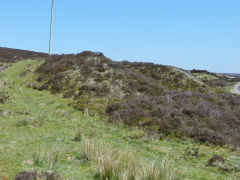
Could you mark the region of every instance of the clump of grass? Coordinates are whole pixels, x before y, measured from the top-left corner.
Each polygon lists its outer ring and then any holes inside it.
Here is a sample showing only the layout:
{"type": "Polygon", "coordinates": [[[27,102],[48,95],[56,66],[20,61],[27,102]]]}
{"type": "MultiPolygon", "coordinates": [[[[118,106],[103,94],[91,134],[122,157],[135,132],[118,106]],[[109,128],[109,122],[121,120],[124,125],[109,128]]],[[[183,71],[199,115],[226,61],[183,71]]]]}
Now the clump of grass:
{"type": "Polygon", "coordinates": [[[48,165],[50,169],[53,169],[55,166],[57,162],[58,158],[58,152],[55,146],[54,145],[48,153],[42,151],[40,152],[36,152],[32,154],[33,161],[35,165],[40,166],[44,165],[48,165]]]}
{"type": "Polygon", "coordinates": [[[51,169],[54,167],[58,159],[58,152],[55,146],[54,146],[50,149],[52,150],[48,153],[47,158],[47,162],[48,162],[51,169]]]}
{"type": "Polygon", "coordinates": [[[175,175],[176,171],[176,169],[173,169],[173,164],[174,164],[173,160],[171,160],[168,156],[168,155],[164,157],[161,163],[161,171],[160,175],[161,179],[176,179],[175,175]]]}
{"type": "Polygon", "coordinates": [[[73,140],[74,141],[78,141],[79,143],[82,139],[82,133],[81,129],[78,129],[75,133],[73,140]]]}
{"type": "Polygon", "coordinates": [[[34,164],[39,166],[43,164],[45,161],[45,153],[43,152],[35,152],[37,153],[33,153],[32,156],[34,164]]]}
{"type": "Polygon", "coordinates": [[[145,136],[145,132],[143,130],[139,129],[135,129],[131,131],[127,134],[127,136],[125,137],[132,139],[140,139],[144,137],[145,136]]]}
{"type": "Polygon", "coordinates": [[[157,180],[155,179],[162,180],[171,180],[175,179],[175,170],[172,166],[172,161],[169,161],[169,158],[165,157],[161,163],[157,160],[150,160],[144,159],[139,155],[135,152],[127,150],[120,150],[115,148],[111,145],[103,142],[97,143],[96,141],[92,140],[85,139],[83,142],[84,152],[85,150],[86,155],[93,165],[94,168],[98,177],[102,179],[112,179],[135,180],[157,180]]]}
{"type": "Polygon", "coordinates": [[[41,117],[29,117],[29,116],[23,119],[20,119],[20,120],[16,122],[16,126],[21,127],[21,126],[24,127],[28,126],[33,127],[41,127],[43,125],[44,119],[41,117]]]}
{"type": "Polygon", "coordinates": [[[26,119],[22,119],[16,122],[16,126],[21,127],[25,127],[29,125],[29,123],[26,119]]]}

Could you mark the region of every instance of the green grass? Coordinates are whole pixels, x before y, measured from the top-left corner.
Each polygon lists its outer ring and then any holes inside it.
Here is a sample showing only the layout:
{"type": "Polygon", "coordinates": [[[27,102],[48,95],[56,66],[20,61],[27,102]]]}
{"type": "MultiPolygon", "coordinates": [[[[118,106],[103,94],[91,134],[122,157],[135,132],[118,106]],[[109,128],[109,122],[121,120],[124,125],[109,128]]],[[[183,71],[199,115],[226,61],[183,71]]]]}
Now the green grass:
{"type": "MultiPolygon", "coordinates": [[[[233,88],[234,84],[235,83],[231,83],[229,82],[225,85],[227,86],[220,87],[214,86],[216,87],[210,86],[208,86],[208,89],[214,91],[212,92],[225,93],[230,93],[232,88],[233,88]]],[[[218,80],[219,78],[215,76],[210,74],[194,73],[193,74],[198,80],[203,81],[205,80],[212,81],[218,80]]]]}
{"type": "Polygon", "coordinates": [[[224,180],[227,179],[240,179],[240,173],[235,171],[225,172],[214,167],[210,167],[206,166],[208,160],[213,154],[222,155],[230,163],[235,166],[240,160],[240,155],[239,151],[231,152],[228,148],[208,146],[193,142],[190,140],[181,140],[174,137],[164,138],[160,140],[142,135],[142,132],[111,124],[97,116],[89,116],[78,111],[69,105],[73,100],[64,98],[60,95],[54,95],[47,91],[40,91],[29,88],[25,86],[33,81],[36,75],[32,72],[42,61],[36,61],[26,60],[13,65],[4,71],[0,79],[0,87],[3,92],[7,92],[9,96],[9,100],[0,106],[0,179],[11,179],[19,172],[25,169],[35,169],[39,171],[52,170],[56,171],[65,179],[69,178],[74,179],[96,179],[96,169],[90,161],[83,162],[78,159],[85,150],[80,141],[84,138],[103,141],[120,151],[130,151],[138,154],[145,159],[154,160],[161,162],[167,154],[172,159],[176,174],[179,179],[210,179],[224,180]],[[187,148],[199,148],[199,157],[193,157],[186,155],[187,148]],[[20,78],[19,74],[27,69],[31,71],[25,76],[20,78]],[[28,161],[32,163],[25,163],[28,161]]]}

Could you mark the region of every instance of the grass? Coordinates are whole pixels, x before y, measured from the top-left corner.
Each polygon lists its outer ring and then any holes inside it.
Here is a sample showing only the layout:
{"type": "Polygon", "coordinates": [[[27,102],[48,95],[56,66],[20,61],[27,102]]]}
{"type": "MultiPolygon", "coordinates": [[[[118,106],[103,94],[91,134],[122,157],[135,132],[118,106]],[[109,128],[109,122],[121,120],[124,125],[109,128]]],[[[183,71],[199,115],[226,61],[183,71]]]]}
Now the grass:
{"type": "MultiPolygon", "coordinates": [[[[207,87],[213,91],[213,92],[222,93],[230,93],[232,88],[233,88],[234,83],[228,82],[225,81],[226,85],[225,83],[225,86],[221,87],[217,86],[209,86],[207,87]]],[[[213,75],[209,74],[199,73],[193,73],[193,74],[198,80],[203,81],[205,80],[214,82],[215,81],[220,80],[221,76],[217,77],[213,75]]],[[[223,79],[222,81],[224,81],[223,79]]]]}
{"type": "Polygon", "coordinates": [[[155,159],[156,160],[147,160],[137,153],[129,150],[123,150],[117,149],[113,147],[109,144],[103,142],[99,142],[86,139],[83,143],[83,147],[87,157],[88,157],[96,171],[98,176],[102,179],[118,179],[127,180],[131,179],[138,180],[171,180],[176,179],[175,169],[171,167],[173,167],[172,161],[165,157],[162,161],[162,163],[159,163],[159,160],[155,159]]]}
{"type": "Polygon", "coordinates": [[[74,137],[73,141],[74,140],[75,141],[79,141],[79,143],[82,139],[82,130],[80,129],[78,129],[75,134],[74,137]]]}
{"type": "Polygon", "coordinates": [[[98,116],[89,116],[68,105],[74,102],[72,99],[64,98],[60,95],[54,95],[47,91],[40,91],[27,88],[26,85],[34,82],[35,75],[33,71],[42,61],[36,61],[26,60],[13,65],[3,71],[3,75],[0,78],[0,82],[5,82],[1,89],[3,92],[7,92],[9,97],[7,101],[0,106],[0,179],[13,179],[15,174],[25,169],[33,169],[39,171],[53,170],[60,174],[63,179],[101,179],[102,170],[99,168],[102,163],[110,163],[115,158],[121,162],[114,171],[111,171],[114,175],[113,179],[120,176],[114,174],[119,174],[123,176],[125,171],[130,168],[134,168],[134,174],[140,174],[144,176],[151,174],[155,177],[155,172],[160,173],[154,169],[157,166],[162,175],[165,173],[164,177],[173,175],[181,179],[193,179],[206,180],[216,179],[220,180],[231,179],[240,179],[240,173],[237,171],[232,171],[226,172],[214,167],[206,166],[208,160],[215,154],[223,156],[226,161],[236,167],[240,160],[240,155],[239,150],[232,151],[225,147],[209,146],[193,142],[189,139],[183,140],[173,137],[164,138],[160,140],[153,138],[147,138],[140,132],[131,132],[133,131],[120,125],[118,126],[109,124],[98,116]],[[86,150],[86,146],[83,141],[83,137],[90,139],[88,143],[92,146],[93,156],[90,161],[80,161],[78,157],[86,150]],[[198,157],[193,157],[186,154],[186,149],[191,148],[199,148],[199,153],[198,157]],[[31,71],[25,76],[20,78],[19,74],[27,70],[31,71]],[[106,154],[106,147],[111,147],[110,154],[106,154]],[[73,141],[74,135],[77,139],[81,138],[81,142],[77,141],[73,141]],[[169,169],[175,169],[174,173],[169,175],[169,169]],[[137,166],[131,167],[135,162],[139,162],[137,166]],[[102,146],[96,146],[96,144],[103,142],[102,146]],[[94,156],[96,152],[100,153],[98,157],[94,156]],[[167,154],[172,162],[165,158],[167,154]],[[34,163],[22,163],[25,161],[31,161],[34,163]],[[119,166],[125,168],[118,170],[119,166]],[[18,113],[25,111],[29,113],[18,113]]]}

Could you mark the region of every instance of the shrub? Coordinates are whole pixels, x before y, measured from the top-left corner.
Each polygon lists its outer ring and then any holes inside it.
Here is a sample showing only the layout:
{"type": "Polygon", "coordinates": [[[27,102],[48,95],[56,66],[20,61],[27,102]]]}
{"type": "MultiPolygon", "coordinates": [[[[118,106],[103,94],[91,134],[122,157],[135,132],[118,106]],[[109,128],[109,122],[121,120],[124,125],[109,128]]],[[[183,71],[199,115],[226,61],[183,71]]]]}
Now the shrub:
{"type": "Polygon", "coordinates": [[[108,105],[106,112],[110,117],[110,122],[122,122],[129,126],[137,126],[143,128],[150,128],[166,135],[173,134],[177,136],[187,136],[204,143],[209,143],[223,145],[227,143],[240,144],[239,138],[240,138],[239,122],[239,113],[237,113],[237,107],[240,105],[239,98],[228,95],[219,95],[195,93],[187,93],[189,92],[182,93],[176,92],[174,93],[170,93],[166,96],[153,96],[155,97],[141,95],[139,96],[131,96],[124,100],[117,103],[108,105]]]}
{"type": "Polygon", "coordinates": [[[110,100],[109,100],[106,98],[96,98],[88,96],[81,96],[77,98],[76,98],[74,102],[70,105],[77,109],[86,113],[86,112],[90,115],[92,116],[97,115],[103,115],[107,114],[105,112],[106,107],[110,100]]]}

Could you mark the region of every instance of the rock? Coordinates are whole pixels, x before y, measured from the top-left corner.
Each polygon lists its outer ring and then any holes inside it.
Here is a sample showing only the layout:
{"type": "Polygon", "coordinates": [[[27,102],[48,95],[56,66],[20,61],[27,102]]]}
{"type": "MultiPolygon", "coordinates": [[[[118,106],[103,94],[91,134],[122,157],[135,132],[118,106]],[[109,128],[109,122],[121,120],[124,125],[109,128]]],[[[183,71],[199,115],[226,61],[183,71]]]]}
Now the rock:
{"type": "Polygon", "coordinates": [[[11,110],[7,110],[3,112],[3,116],[13,115],[13,112],[11,110]]]}
{"type": "Polygon", "coordinates": [[[67,157],[68,162],[69,161],[72,161],[72,158],[71,157],[67,157]]]}
{"type": "Polygon", "coordinates": [[[194,157],[198,157],[199,151],[199,149],[197,148],[190,148],[188,149],[187,150],[187,155],[193,156],[194,157]]]}
{"type": "Polygon", "coordinates": [[[29,160],[24,160],[22,163],[22,165],[33,165],[35,163],[33,161],[29,160]]]}
{"type": "Polygon", "coordinates": [[[80,162],[84,162],[89,161],[89,160],[86,153],[84,151],[80,157],[77,157],[77,158],[80,162]]]}
{"type": "Polygon", "coordinates": [[[22,115],[28,115],[30,112],[27,110],[20,110],[22,111],[18,111],[17,114],[22,115]]]}
{"type": "Polygon", "coordinates": [[[2,92],[0,92],[0,103],[5,103],[9,98],[10,97],[6,95],[2,92]]]}
{"type": "Polygon", "coordinates": [[[40,177],[45,180],[55,180],[60,179],[59,175],[53,171],[48,171],[41,173],[41,176],[40,177]]]}
{"type": "Polygon", "coordinates": [[[38,173],[34,172],[23,171],[19,173],[15,176],[15,180],[37,180],[37,174],[38,173]]]}
{"type": "Polygon", "coordinates": [[[38,104],[41,106],[39,107],[42,107],[47,106],[45,105],[47,104],[43,103],[38,104]]]}
{"type": "Polygon", "coordinates": [[[21,172],[16,175],[14,180],[36,180],[40,179],[49,180],[56,180],[61,179],[59,175],[53,171],[47,171],[40,173],[35,172],[37,171],[23,171],[21,172]]]}
{"type": "Polygon", "coordinates": [[[219,168],[221,170],[228,172],[232,170],[233,168],[231,164],[225,164],[225,161],[222,156],[215,155],[210,159],[208,161],[208,165],[211,166],[219,168]]]}
{"type": "Polygon", "coordinates": [[[208,165],[211,166],[218,167],[222,166],[225,162],[225,161],[222,156],[216,155],[213,156],[213,157],[208,160],[208,165]]]}

